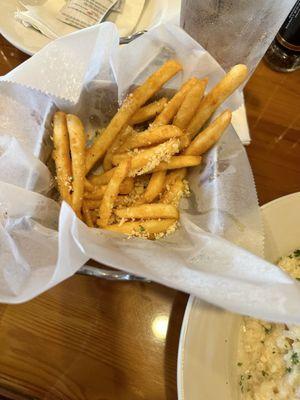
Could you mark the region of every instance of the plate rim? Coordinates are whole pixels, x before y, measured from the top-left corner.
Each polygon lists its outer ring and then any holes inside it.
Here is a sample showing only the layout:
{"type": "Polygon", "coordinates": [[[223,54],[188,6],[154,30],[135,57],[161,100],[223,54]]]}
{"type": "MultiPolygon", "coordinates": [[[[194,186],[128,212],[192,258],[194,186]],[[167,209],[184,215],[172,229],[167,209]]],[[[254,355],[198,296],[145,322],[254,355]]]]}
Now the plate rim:
{"type": "MultiPolygon", "coordinates": [[[[178,400],[186,400],[184,392],[184,366],[185,344],[186,340],[187,330],[192,309],[197,297],[189,294],[189,297],[184,314],[180,331],[179,341],[178,345],[177,366],[177,394],[178,400]]],[[[300,192],[295,192],[290,194],[282,196],[260,206],[261,211],[265,211],[277,204],[285,202],[291,200],[289,199],[300,197],[300,192]]]]}
{"type": "MultiPolygon", "coordinates": [[[[52,42],[54,40],[49,39],[48,43],[41,47],[36,51],[34,51],[29,47],[21,43],[11,34],[0,24],[0,33],[8,42],[19,50],[28,55],[31,56],[35,55],[35,54],[48,44],[52,42]]],[[[160,17],[160,22],[158,23],[164,23],[166,20],[167,15],[168,17],[168,11],[175,8],[174,7],[174,3],[172,7],[172,1],[168,0],[164,0],[165,5],[162,9],[162,13],[160,17]]],[[[152,28],[158,25],[156,24],[154,25],[149,27],[150,30],[152,28]]],[[[180,9],[178,9],[178,12],[180,12],[180,9]]]]}

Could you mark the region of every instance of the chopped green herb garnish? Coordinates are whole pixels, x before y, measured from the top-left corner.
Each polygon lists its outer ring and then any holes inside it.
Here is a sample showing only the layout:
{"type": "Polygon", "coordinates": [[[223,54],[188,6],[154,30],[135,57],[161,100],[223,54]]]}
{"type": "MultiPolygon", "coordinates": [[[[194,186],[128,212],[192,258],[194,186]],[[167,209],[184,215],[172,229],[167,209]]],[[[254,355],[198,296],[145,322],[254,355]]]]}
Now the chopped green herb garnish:
{"type": "Polygon", "coordinates": [[[141,224],[139,227],[140,232],[144,232],[145,230],[145,229],[141,224]]]}
{"type": "Polygon", "coordinates": [[[96,130],[95,133],[94,137],[95,136],[96,137],[100,135],[100,134],[99,130],[96,130]]]}
{"type": "Polygon", "coordinates": [[[291,361],[293,365],[295,365],[299,364],[299,358],[298,353],[293,352],[291,357],[291,361]]]}
{"type": "Polygon", "coordinates": [[[266,375],[268,375],[266,371],[262,370],[262,374],[265,378],[266,375]]]}
{"type": "Polygon", "coordinates": [[[252,375],[249,374],[247,377],[248,380],[252,378],[252,375]]]}
{"type": "Polygon", "coordinates": [[[237,366],[241,367],[243,364],[244,363],[239,362],[238,361],[237,366]]]}
{"type": "Polygon", "coordinates": [[[300,257],[300,249],[298,249],[294,251],[294,256],[296,257],[300,257]]]}
{"type": "Polygon", "coordinates": [[[287,369],[286,367],[286,372],[289,373],[293,370],[291,369],[293,368],[289,367],[287,369]]]}

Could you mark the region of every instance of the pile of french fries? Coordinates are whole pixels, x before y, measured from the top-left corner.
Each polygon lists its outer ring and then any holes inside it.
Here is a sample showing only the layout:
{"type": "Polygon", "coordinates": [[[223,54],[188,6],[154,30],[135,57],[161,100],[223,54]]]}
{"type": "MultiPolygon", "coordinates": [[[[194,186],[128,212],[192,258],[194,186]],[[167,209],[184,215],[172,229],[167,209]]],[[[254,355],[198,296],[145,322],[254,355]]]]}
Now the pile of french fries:
{"type": "Polygon", "coordinates": [[[226,110],[204,129],[202,128],[223,101],[234,92],[247,76],[247,67],[243,65],[235,65],[212,90],[205,95],[207,79],[190,78],[170,100],[164,97],[151,102],[151,98],[176,74],[182,70],[180,63],[175,60],[169,60],[156,71],[140,86],[127,96],[121,107],[101,134],[95,137],[91,146],[86,148],[86,134],[82,123],[77,116],[59,111],[55,113],[53,123],[53,139],[54,145],[53,156],[56,167],[57,183],[61,199],[67,202],[81,219],[90,227],[98,227],[116,232],[153,239],[174,231],[179,217],[179,202],[181,197],[188,193],[188,185],[186,180],[187,168],[199,165],[205,152],[217,142],[231,121],[231,112],[226,110]],[[92,172],[102,164],[102,173],[92,172]]]}

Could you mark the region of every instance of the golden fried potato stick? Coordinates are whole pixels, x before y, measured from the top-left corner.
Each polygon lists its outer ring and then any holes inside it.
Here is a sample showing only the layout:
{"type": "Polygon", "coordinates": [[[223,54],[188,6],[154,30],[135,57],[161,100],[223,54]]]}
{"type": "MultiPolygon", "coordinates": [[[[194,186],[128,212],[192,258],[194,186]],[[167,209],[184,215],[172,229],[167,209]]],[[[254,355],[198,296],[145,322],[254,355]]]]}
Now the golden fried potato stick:
{"type": "Polygon", "coordinates": [[[112,166],[113,166],[111,161],[112,157],[117,151],[121,152],[119,149],[126,140],[135,133],[134,129],[130,126],[126,125],[120,132],[116,137],[112,144],[111,145],[108,149],[103,160],[103,167],[104,171],[106,171],[112,168],[112,166]]]}
{"type": "Polygon", "coordinates": [[[149,77],[146,81],[125,99],[124,103],[112,119],[107,127],[99,137],[95,141],[91,147],[86,152],[86,173],[88,173],[98,160],[102,158],[124,125],[128,123],[133,114],[142,106],[169,80],[183,68],[176,60],[169,60],[149,77]]]}
{"type": "Polygon", "coordinates": [[[78,217],[82,216],[81,215],[81,209],[83,198],[84,189],[85,181],[85,151],[86,139],[83,125],[79,118],[76,115],[68,114],[66,118],[67,120],[67,126],[69,134],[71,155],[72,163],[73,185],[72,202],[72,206],[78,217]]]}
{"type": "Polygon", "coordinates": [[[86,179],[85,178],[84,185],[84,189],[87,191],[92,191],[94,190],[94,186],[86,179]]]}
{"type": "MultiPolygon", "coordinates": [[[[94,191],[85,193],[84,196],[85,199],[96,200],[101,200],[103,197],[107,187],[107,185],[103,185],[101,186],[94,186],[94,191]]],[[[120,194],[129,194],[134,188],[134,182],[133,178],[126,177],[120,186],[120,194]]]]}
{"type": "Polygon", "coordinates": [[[94,228],[94,225],[93,221],[89,208],[87,207],[85,203],[83,203],[82,208],[83,217],[83,221],[86,223],[88,227],[94,228]]]}
{"type": "Polygon", "coordinates": [[[246,66],[241,64],[238,64],[232,68],[214,88],[203,98],[195,115],[187,127],[187,131],[191,138],[195,136],[217,108],[237,89],[246,78],[248,73],[248,70],[246,66]]]}
{"type": "Polygon", "coordinates": [[[185,149],[190,145],[191,141],[190,137],[188,136],[190,135],[185,134],[184,135],[180,137],[180,143],[179,145],[180,151],[185,149]]]}
{"type": "MultiPolygon", "coordinates": [[[[92,210],[99,209],[99,208],[101,204],[101,200],[96,200],[84,199],[83,202],[84,206],[90,210],[92,210]]],[[[97,217],[98,219],[98,216],[97,217]]]]}
{"type": "Polygon", "coordinates": [[[165,181],[165,187],[167,187],[171,185],[177,180],[183,180],[186,176],[187,172],[187,168],[182,168],[178,169],[172,170],[167,174],[165,181]]]}
{"type": "Polygon", "coordinates": [[[93,175],[90,176],[88,180],[88,182],[95,186],[99,186],[108,184],[114,172],[115,168],[113,168],[101,174],[93,175]]]}
{"type": "Polygon", "coordinates": [[[150,203],[153,202],[162,191],[164,187],[166,174],[166,171],[161,171],[153,173],[151,177],[145,192],[143,198],[146,203],[150,203]]]}
{"type": "Polygon", "coordinates": [[[129,122],[130,125],[133,125],[141,123],[148,121],[152,119],[163,110],[164,107],[168,100],[168,99],[164,97],[147,105],[139,109],[132,117],[129,122]]]}
{"type": "MultiPolygon", "coordinates": [[[[155,218],[154,220],[127,222],[121,225],[117,224],[110,225],[105,227],[105,229],[112,231],[129,235],[142,236],[146,234],[157,234],[166,232],[170,227],[176,223],[176,219],[163,219],[159,220],[155,218]]],[[[99,220],[97,222],[99,225],[99,220]]]]}
{"type": "Polygon", "coordinates": [[[179,219],[179,213],[176,207],[170,205],[157,203],[153,204],[145,204],[137,206],[120,209],[115,210],[115,213],[118,217],[128,219],[151,219],[170,218],[179,219]]]}
{"type": "Polygon", "coordinates": [[[120,194],[129,194],[134,188],[134,178],[130,177],[126,177],[120,186],[120,194]]]}
{"type": "Polygon", "coordinates": [[[97,227],[97,221],[99,214],[99,210],[97,209],[89,209],[89,210],[92,220],[94,227],[97,227]]]}
{"type": "Polygon", "coordinates": [[[201,155],[209,149],[218,141],[225,130],[229,125],[231,121],[232,114],[230,110],[226,110],[220,115],[205,129],[198,134],[194,139],[189,146],[183,153],[185,155],[201,155]]]}
{"type": "Polygon", "coordinates": [[[172,156],[169,162],[161,162],[157,167],[153,169],[153,172],[158,172],[158,171],[174,169],[180,168],[191,167],[196,166],[201,164],[202,157],[198,156],[179,155],[179,156],[172,156]]]}
{"type": "Polygon", "coordinates": [[[101,203],[99,211],[99,222],[97,222],[100,227],[104,227],[108,225],[109,221],[112,211],[114,205],[115,199],[118,195],[120,190],[120,186],[123,181],[128,174],[130,168],[131,160],[126,160],[121,162],[114,172],[108,184],[101,203]]]}
{"type": "Polygon", "coordinates": [[[166,190],[160,200],[161,203],[166,204],[171,204],[176,207],[178,207],[179,203],[180,200],[183,195],[184,191],[184,183],[181,179],[177,179],[169,186],[168,190],[166,190]]]}
{"type": "Polygon", "coordinates": [[[94,190],[89,192],[85,192],[84,195],[84,199],[91,200],[101,200],[103,197],[107,187],[107,185],[103,185],[101,186],[93,186],[94,188],[94,190]]]}
{"type": "Polygon", "coordinates": [[[186,95],[174,119],[173,124],[181,129],[186,129],[196,112],[199,107],[202,98],[204,94],[208,79],[198,80],[196,83],[189,91],[186,95]]]}
{"type": "Polygon", "coordinates": [[[53,121],[53,141],[55,150],[53,154],[56,167],[57,181],[59,191],[61,198],[67,202],[68,204],[72,205],[72,195],[71,197],[72,189],[72,170],[70,154],[70,146],[66,120],[66,114],[59,111],[55,113],[53,121]]]}
{"type": "Polygon", "coordinates": [[[176,114],[180,107],[186,95],[191,88],[195,85],[198,80],[197,78],[193,77],[186,82],[182,85],[180,89],[169,101],[165,106],[162,112],[159,114],[151,125],[152,128],[162,125],[167,125],[173,118],[176,114]]]}
{"type": "Polygon", "coordinates": [[[127,154],[118,154],[114,156],[112,160],[114,164],[118,164],[123,161],[127,159],[131,159],[131,166],[129,176],[141,175],[151,171],[163,160],[169,159],[171,156],[179,151],[179,138],[173,138],[159,145],[152,147],[148,149],[139,151],[136,155],[130,156],[127,154]]]}
{"type": "MultiPolygon", "coordinates": [[[[172,125],[163,125],[156,128],[151,128],[141,133],[138,133],[130,137],[122,146],[122,152],[137,148],[143,147],[147,147],[156,144],[163,143],[169,139],[179,137],[184,135],[184,132],[180,129],[172,125]]],[[[121,148],[117,153],[120,153],[121,148]]]]}

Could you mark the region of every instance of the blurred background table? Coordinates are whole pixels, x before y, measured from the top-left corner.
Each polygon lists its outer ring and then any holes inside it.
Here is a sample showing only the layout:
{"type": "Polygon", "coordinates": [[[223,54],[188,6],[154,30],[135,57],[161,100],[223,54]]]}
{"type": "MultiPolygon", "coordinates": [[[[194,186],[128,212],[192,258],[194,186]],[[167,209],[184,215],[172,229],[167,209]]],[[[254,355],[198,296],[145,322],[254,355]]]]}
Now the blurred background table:
{"type": "MultiPolygon", "coordinates": [[[[84,276],[75,276],[27,304],[12,306],[0,305],[0,398],[15,400],[23,399],[68,400],[155,400],[173,400],[177,398],[176,377],[177,353],[181,324],[188,296],[180,292],[153,283],[123,282],[111,282],[84,276]]],[[[245,89],[245,95],[252,142],[247,151],[254,173],[260,205],[278,197],[300,190],[300,71],[289,74],[276,73],[261,62],[245,89]]],[[[5,74],[28,58],[0,36],[0,75],[5,74]]]]}

